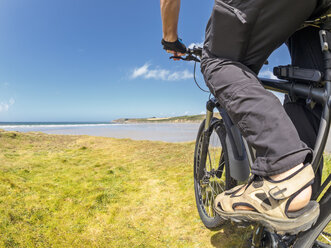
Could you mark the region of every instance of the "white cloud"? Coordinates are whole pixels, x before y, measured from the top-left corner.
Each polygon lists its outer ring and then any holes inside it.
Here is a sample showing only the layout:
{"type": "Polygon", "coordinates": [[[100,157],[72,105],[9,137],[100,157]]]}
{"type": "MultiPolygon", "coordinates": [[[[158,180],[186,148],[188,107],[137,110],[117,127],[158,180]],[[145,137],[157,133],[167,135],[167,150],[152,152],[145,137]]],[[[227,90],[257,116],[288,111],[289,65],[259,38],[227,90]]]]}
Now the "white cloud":
{"type": "Polygon", "coordinates": [[[9,102],[0,102],[0,112],[7,112],[11,106],[15,103],[15,100],[12,98],[10,98],[9,102]]]}
{"type": "Polygon", "coordinates": [[[7,103],[2,103],[4,102],[0,103],[0,112],[4,112],[8,111],[9,107],[9,104],[7,103]]]}
{"type": "Polygon", "coordinates": [[[171,73],[168,77],[168,80],[173,81],[184,79],[188,79],[193,78],[193,74],[187,70],[186,70],[179,72],[175,72],[171,73]]]}
{"type": "Polygon", "coordinates": [[[205,42],[200,42],[202,43],[192,43],[187,47],[191,49],[194,47],[203,47],[203,43],[205,42]]]}
{"type": "Polygon", "coordinates": [[[273,91],[269,90],[271,92],[278,98],[281,103],[285,102],[284,101],[285,94],[273,91]]]}
{"type": "MultiPolygon", "coordinates": [[[[278,79],[270,70],[266,70],[261,72],[260,72],[258,76],[261,77],[272,79],[278,79]]],[[[276,92],[269,90],[271,92],[279,99],[282,104],[284,101],[284,94],[282,93],[276,92]]]]}
{"type": "Polygon", "coordinates": [[[147,79],[154,79],[168,81],[175,81],[188,79],[193,78],[193,74],[187,70],[180,71],[176,71],[172,72],[168,70],[159,68],[155,69],[150,69],[150,65],[146,63],[146,64],[138,68],[135,68],[131,76],[134,79],[140,77],[147,79]]]}
{"type": "Polygon", "coordinates": [[[164,69],[156,69],[154,70],[150,70],[146,72],[143,76],[145,77],[143,78],[150,79],[156,79],[167,80],[167,76],[169,75],[169,71],[164,69]]]}
{"type": "Polygon", "coordinates": [[[15,103],[15,99],[14,98],[10,98],[9,103],[11,105],[13,105],[15,103]]]}
{"type": "Polygon", "coordinates": [[[147,64],[143,65],[142,67],[138,68],[135,69],[132,75],[132,78],[136,78],[145,74],[148,72],[149,65],[147,64]]]}
{"type": "Polygon", "coordinates": [[[277,79],[277,77],[269,70],[264,70],[266,71],[261,71],[258,76],[261,77],[263,77],[271,79],[277,79]]]}

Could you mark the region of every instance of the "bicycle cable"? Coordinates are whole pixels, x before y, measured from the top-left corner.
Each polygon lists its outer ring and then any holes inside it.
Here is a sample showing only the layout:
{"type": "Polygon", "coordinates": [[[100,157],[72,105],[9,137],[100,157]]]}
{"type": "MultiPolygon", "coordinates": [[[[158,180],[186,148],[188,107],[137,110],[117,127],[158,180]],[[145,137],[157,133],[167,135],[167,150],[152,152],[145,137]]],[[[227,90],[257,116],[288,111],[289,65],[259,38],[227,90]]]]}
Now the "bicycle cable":
{"type": "Polygon", "coordinates": [[[196,78],[196,63],[197,63],[195,60],[194,67],[194,79],[195,83],[200,90],[204,92],[212,94],[210,92],[210,91],[205,90],[201,87],[200,86],[197,81],[196,78]]]}

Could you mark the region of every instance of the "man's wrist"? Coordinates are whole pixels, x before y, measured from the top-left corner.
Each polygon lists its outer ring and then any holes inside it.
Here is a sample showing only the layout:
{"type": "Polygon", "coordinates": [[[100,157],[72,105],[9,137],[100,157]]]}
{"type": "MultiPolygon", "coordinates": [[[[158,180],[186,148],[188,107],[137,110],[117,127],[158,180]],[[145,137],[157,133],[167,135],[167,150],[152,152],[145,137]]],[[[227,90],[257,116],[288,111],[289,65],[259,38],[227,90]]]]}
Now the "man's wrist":
{"type": "Polygon", "coordinates": [[[163,40],[167,42],[173,42],[177,41],[178,37],[177,34],[175,35],[163,35],[163,40]]]}
{"type": "Polygon", "coordinates": [[[170,40],[170,42],[163,39],[162,38],[161,44],[163,45],[163,49],[169,51],[173,51],[181,54],[185,54],[187,52],[187,48],[186,47],[182,42],[181,40],[177,38],[176,41],[172,42],[170,40]]]}

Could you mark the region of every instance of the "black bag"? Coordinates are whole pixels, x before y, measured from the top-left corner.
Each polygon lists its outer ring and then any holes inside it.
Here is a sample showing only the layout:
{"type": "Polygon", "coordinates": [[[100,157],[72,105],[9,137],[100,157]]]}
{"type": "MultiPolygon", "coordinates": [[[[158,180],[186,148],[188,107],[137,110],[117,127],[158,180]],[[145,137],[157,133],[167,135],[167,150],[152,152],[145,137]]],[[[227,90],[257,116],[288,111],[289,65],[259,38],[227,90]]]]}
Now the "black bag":
{"type": "Polygon", "coordinates": [[[309,19],[312,19],[317,18],[325,14],[327,14],[331,7],[331,0],[318,0],[316,7],[312,15],[309,19]]]}

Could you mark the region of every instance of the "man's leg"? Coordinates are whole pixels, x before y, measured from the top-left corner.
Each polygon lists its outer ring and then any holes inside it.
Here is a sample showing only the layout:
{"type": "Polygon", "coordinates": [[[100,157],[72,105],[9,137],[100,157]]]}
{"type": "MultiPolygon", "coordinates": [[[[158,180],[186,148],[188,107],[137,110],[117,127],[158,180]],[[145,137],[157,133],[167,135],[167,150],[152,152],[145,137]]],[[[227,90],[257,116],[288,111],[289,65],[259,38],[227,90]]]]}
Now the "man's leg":
{"type": "Polygon", "coordinates": [[[302,0],[288,1],[284,0],[272,1],[265,0],[245,1],[233,0],[227,1],[232,7],[220,0],[216,0],[212,15],[206,30],[206,37],[201,66],[207,85],[228,113],[233,122],[238,126],[245,139],[256,149],[257,158],[252,167],[252,173],[265,178],[256,179],[258,183],[251,181],[243,188],[220,195],[216,200],[216,209],[219,214],[228,217],[234,216],[245,218],[248,213],[239,213],[235,211],[239,206],[253,209],[262,214],[249,213],[251,219],[262,221],[268,219],[266,225],[270,225],[274,229],[287,230],[288,227],[294,233],[301,227],[306,228],[318,217],[318,207],[310,205],[311,218],[298,217],[295,222],[303,222],[297,226],[285,227],[281,224],[290,224],[288,210],[297,210],[308,204],[310,197],[312,179],[314,175],[312,169],[302,164],[311,161],[311,150],[301,141],[293,124],[279,101],[274,95],[263,88],[256,75],[271,52],[286,40],[310,15],[315,6],[316,2],[308,0],[302,0]],[[270,215],[283,221],[277,223],[269,219],[270,215]]]}
{"type": "Polygon", "coordinates": [[[282,173],[304,162],[308,162],[311,158],[311,150],[301,141],[295,128],[279,101],[274,95],[263,88],[256,75],[271,52],[281,44],[309,17],[315,6],[315,2],[310,0],[296,0],[292,1],[282,0],[273,1],[265,0],[251,0],[245,1],[237,0],[229,1],[235,7],[241,11],[241,16],[246,16],[246,22],[236,20],[237,16],[227,12],[227,7],[223,8],[224,2],[217,0],[209,23],[206,30],[206,40],[203,53],[201,67],[206,83],[228,113],[233,122],[238,125],[245,139],[257,150],[257,158],[252,168],[252,173],[262,176],[270,176],[282,173]],[[228,30],[224,31],[230,24],[233,31],[228,30]]]}

